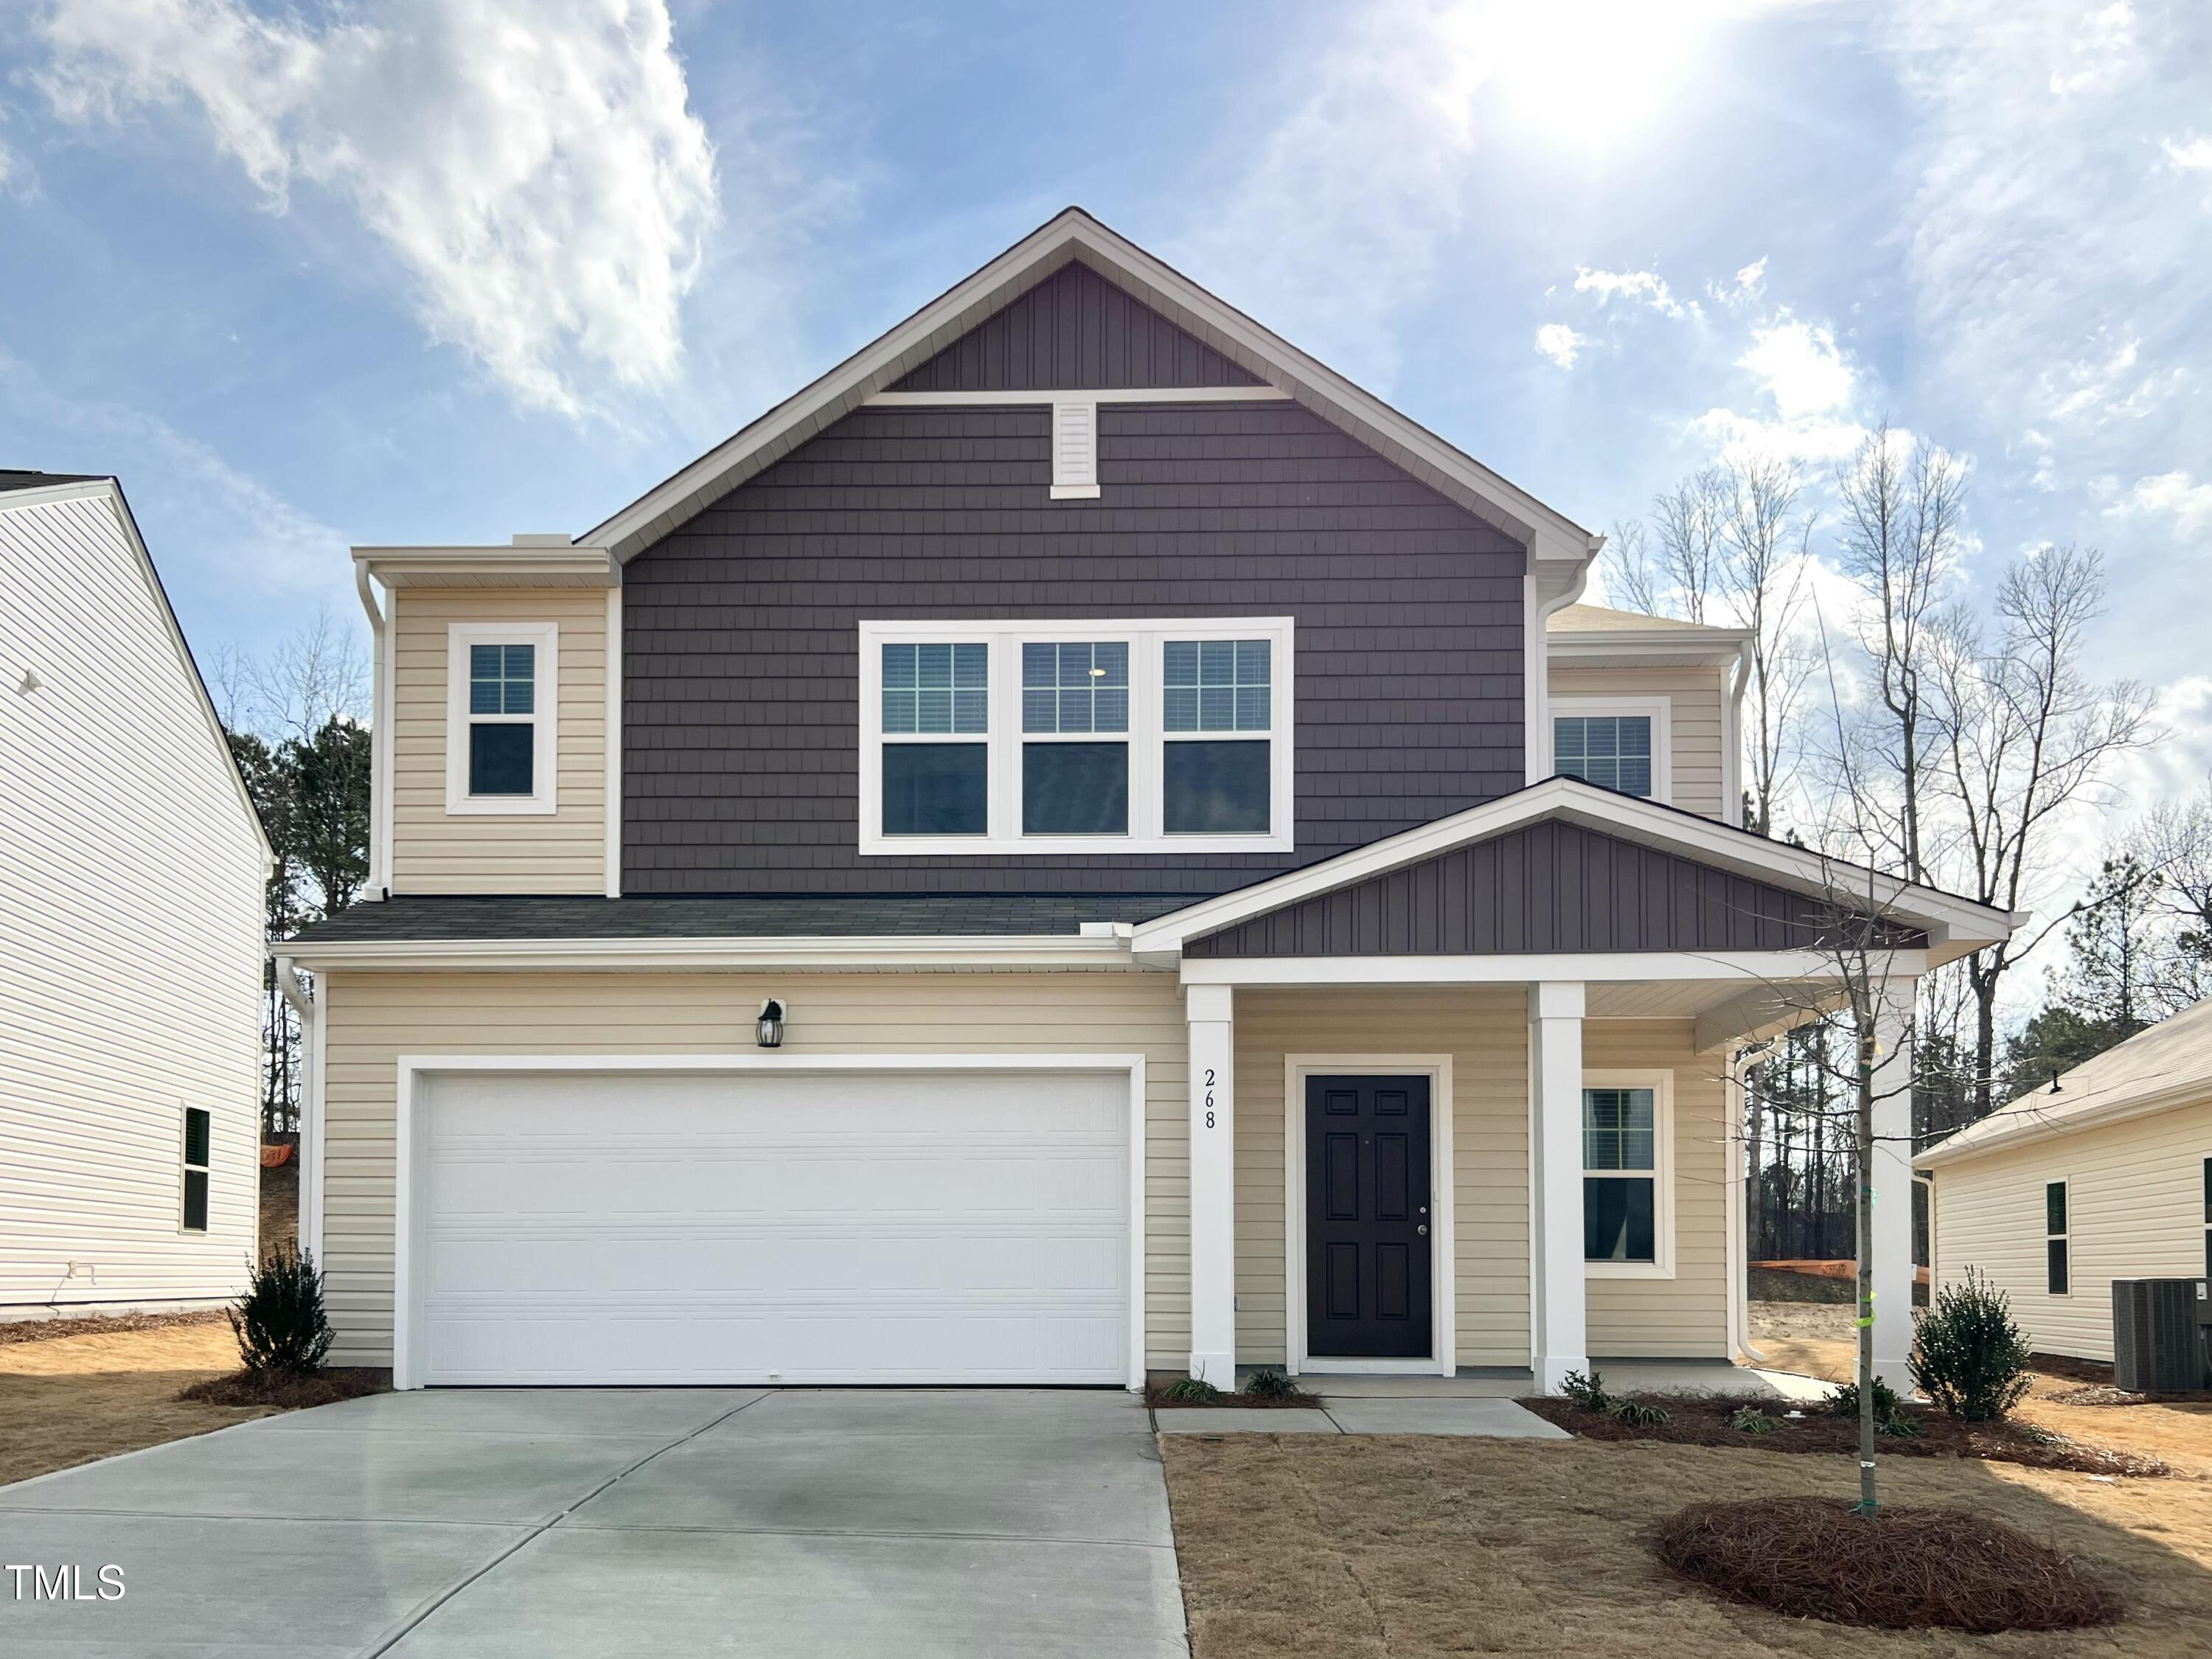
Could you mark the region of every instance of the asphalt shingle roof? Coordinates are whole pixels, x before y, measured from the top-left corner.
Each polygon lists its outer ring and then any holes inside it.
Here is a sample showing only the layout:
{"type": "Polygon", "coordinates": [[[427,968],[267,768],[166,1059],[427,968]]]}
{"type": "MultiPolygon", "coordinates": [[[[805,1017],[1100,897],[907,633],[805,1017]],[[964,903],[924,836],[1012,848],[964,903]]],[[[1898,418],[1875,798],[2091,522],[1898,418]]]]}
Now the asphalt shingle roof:
{"type": "Polygon", "coordinates": [[[694,897],[503,896],[399,896],[380,902],[365,902],[303,930],[295,942],[306,944],[428,940],[485,941],[670,938],[1075,936],[1084,922],[1146,921],[1195,902],[1199,895],[976,895],[973,896],[772,896],[694,897]]]}
{"type": "Polygon", "coordinates": [[[47,473],[33,470],[0,468],[0,493],[94,481],[102,475],[77,475],[47,473]]]}

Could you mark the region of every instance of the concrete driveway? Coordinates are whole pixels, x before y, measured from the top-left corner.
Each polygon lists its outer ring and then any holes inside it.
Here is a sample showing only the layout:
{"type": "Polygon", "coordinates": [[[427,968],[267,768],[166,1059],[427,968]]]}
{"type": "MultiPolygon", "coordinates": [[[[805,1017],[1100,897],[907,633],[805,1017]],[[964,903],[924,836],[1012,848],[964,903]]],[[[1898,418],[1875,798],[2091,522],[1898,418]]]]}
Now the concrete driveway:
{"type": "Polygon", "coordinates": [[[434,1391],[384,1395],[270,1419],[0,1488],[0,1565],[78,1568],[82,1600],[40,1600],[34,1574],[0,1572],[0,1654],[29,1656],[268,1655],[562,1659],[568,1656],[1144,1656],[1188,1654],[1164,1486],[1146,1411],[1129,1395],[1103,1391],[662,1390],[434,1391]],[[101,1566],[122,1568],[121,1599],[97,1600],[101,1566]]]}

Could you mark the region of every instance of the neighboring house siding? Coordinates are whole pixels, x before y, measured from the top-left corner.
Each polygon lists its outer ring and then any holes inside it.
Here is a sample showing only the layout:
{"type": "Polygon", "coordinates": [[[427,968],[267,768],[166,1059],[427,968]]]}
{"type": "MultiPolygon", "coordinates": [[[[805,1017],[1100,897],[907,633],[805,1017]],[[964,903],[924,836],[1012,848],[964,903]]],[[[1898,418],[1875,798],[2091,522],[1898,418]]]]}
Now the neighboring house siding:
{"type": "Polygon", "coordinates": [[[846,418],[635,557],[624,572],[624,886],[626,892],[1219,891],[1333,855],[1523,787],[1522,551],[1510,540],[1295,404],[1103,405],[1099,500],[1050,501],[1048,414],[1044,409],[866,409],[846,418]],[[1144,617],[1291,615],[1297,619],[1295,854],[862,859],[857,852],[859,623],[862,618],[1144,617]]]}
{"type": "Polygon", "coordinates": [[[1173,975],[1133,973],[801,975],[361,974],[324,975],[328,1049],[325,1258],[330,1314],[338,1334],[333,1364],[390,1364],[397,1058],[402,1054],[722,1054],[753,1052],[753,1012],[767,995],[790,999],[785,1053],[1142,1052],[1147,1056],[1146,1245],[1148,1365],[1181,1371],[1188,1361],[1187,1039],[1182,1000],[1173,975]]]}
{"type": "Polygon", "coordinates": [[[2205,1272],[2203,1160],[2212,1156],[2212,1101],[2104,1126],[2083,1128],[2015,1149],[2000,1151],[1934,1169],[1935,1275],[1941,1284],[1955,1284],[1972,1267],[2003,1292],[2036,1351],[2106,1361],[2112,1359],[2112,1280],[2117,1278],[2202,1278],[2205,1272]],[[2069,1182],[2069,1294],[2056,1297],[2047,1293],[2045,1190],[2047,1182],[2069,1182]]]}
{"type": "Polygon", "coordinates": [[[0,498],[0,1306],[228,1298],[240,1290],[257,1236],[264,852],[225,750],[125,526],[104,498],[10,507],[0,498]],[[183,1111],[189,1106],[210,1112],[210,1213],[204,1234],[181,1231],[183,1111]]]}
{"type": "MultiPolygon", "coordinates": [[[[1549,693],[1554,698],[1666,697],[1669,703],[1671,788],[1670,804],[1683,810],[1731,822],[1725,801],[1723,770],[1726,671],[1711,668],[1601,668],[1554,666],[1549,673],[1549,693]]],[[[1556,714],[1572,714],[1572,708],[1558,708],[1556,714]]]]}
{"type": "Polygon", "coordinates": [[[396,590],[393,607],[395,730],[392,868],[394,891],[407,893],[487,894],[604,892],[605,886],[606,598],[605,591],[472,590],[409,586],[396,590]],[[454,623],[557,623],[558,710],[557,811],[550,815],[449,815],[447,810],[449,626],[454,623]]]}
{"type": "MultiPolygon", "coordinates": [[[[1237,992],[1236,1231],[1238,1360],[1245,1364],[1283,1364],[1286,1340],[1285,1085],[1286,1055],[1452,1055],[1456,1364],[1464,1366],[1526,1366],[1529,1358],[1528,1128],[1527,994],[1520,987],[1331,988],[1237,992]]],[[[1592,1069],[1671,1069],[1675,1077],[1675,1278],[1589,1280],[1588,1351],[1618,1357],[1717,1358],[1728,1353],[1723,1097],[1713,1056],[1694,1054],[1688,1020],[1589,1020],[1584,1025],[1584,1065],[1592,1069]]]]}
{"type": "MultiPolygon", "coordinates": [[[[1193,958],[1788,949],[1815,945],[1821,931],[1821,905],[1811,897],[1570,824],[1548,822],[1528,826],[1297,903],[1189,943],[1185,953],[1193,958]]],[[[1925,944],[1923,936],[1899,932],[1899,946],[1925,944]]]]}
{"type": "Polygon", "coordinates": [[[895,384],[896,391],[1152,388],[1261,385],[1256,378],[1079,261],[1068,264],[895,384]]]}

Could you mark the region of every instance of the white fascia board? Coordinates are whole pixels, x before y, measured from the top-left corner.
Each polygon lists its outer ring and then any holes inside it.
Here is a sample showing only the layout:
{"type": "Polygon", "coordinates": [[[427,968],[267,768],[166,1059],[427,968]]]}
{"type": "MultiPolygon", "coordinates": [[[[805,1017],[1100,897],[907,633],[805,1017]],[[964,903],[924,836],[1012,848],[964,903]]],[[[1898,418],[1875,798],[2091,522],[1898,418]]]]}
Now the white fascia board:
{"type": "Polygon", "coordinates": [[[1527,544],[1537,563],[1580,568],[1594,558],[1597,538],[1079,210],[1070,207],[898,325],[594,529],[585,538],[626,560],[750,474],[847,413],[1079,256],[1136,297],[1328,422],[1370,443],[1378,442],[1409,471],[1527,544]]]}
{"type": "MultiPolygon", "coordinates": [[[[1787,988],[1835,979],[1840,972],[1833,957],[1813,949],[1770,951],[1622,951],[1577,953],[1325,957],[1183,959],[1179,976],[1185,986],[1276,987],[1372,984],[1419,985],[1706,981],[1787,988]]],[[[1904,951],[1894,952],[1885,971],[1893,976],[1915,976],[1926,968],[1925,952],[1904,951]]]]}
{"type": "Polygon", "coordinates": [[[1555,776],[1515,793],[1298,871],[1247,887],[1138,926],[1132,942],[1140,957],[1178,953],[1185,941],[1301,901],[1543,819],[1553,818],[1697,860],[1711,866],[1825,896],[1846,880],[1851,893],[1887,908],[1895,919],[1928,932],[1932,944],[1970,949],[2007,938],[2021,920],[1972,902],[1830,860],[1804,848],[1767,840],[1720,823],[1597,788],[1576,779],[1555,776]]]}
{"type": "Polygon", "coordinates": [[[563,548],[522,546],[359,546],[351,550],[356,564],[389,586],[611,586],[617,582],[618,566],[604,546],[578,544],[563,548]]]}
{"type": "Polygon", "coordinates": [[[1663,664],[1687,665],[1725,665],[1739,660],[1751,635],[1744,630],[1711,631],[1693,635],[1673,632],[1626,630],[1613,632],[1548,632],[1546,653],[1554,665],[1579,667],[1640,666],[1663,664]]]}
{"type": "Polygon", "coordinates": [[[660,970],[747,970],[775,968],[854,970],[1014,968],[1117,969],[1133,967],[1127,938],[1107,935],[949,937],[629,938],[604,939],[460,940],[373,940],[293,944],[288,948],[299,964],[317,969],[438,971],[660,970]]]}
{"type": "Polygon", "coordinates": [[[2014,1114],[2021,1121],[2000,1127],[1985,1137],[1960,1142],[1977,1124],[1914,1157],[1915,1170],[1934,1169],[1983,1156],[2023,1149],[2079,1131],[2101,1127],[2174,1109],[2205,1103],[2208,1088],[2203,1078],[2194,1078],[2185,1083],[2148,1093],[2131,1095],[2072,1112],[2061,1118],[2043,1119],[2033,1116],[2033,1109],[2016,1101],[2001,1108],[1982,1124],[2014,1114]]]}

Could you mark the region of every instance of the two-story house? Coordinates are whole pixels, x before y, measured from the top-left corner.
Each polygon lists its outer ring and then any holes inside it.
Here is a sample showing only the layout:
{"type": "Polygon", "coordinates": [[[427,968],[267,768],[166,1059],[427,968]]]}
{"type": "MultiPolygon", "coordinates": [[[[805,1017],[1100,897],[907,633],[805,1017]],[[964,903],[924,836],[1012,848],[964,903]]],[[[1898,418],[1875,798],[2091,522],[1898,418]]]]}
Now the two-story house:
{"type": "MultiPolygon", "coordinates": [[[[327,1266],[339,1361],[395,1364],[398,1382],[1121,1382],[1267,1362],[1306,1372],[1528,1368],[1544,1388],[1597,1356],[1726,1357],[1741,1335],[1729,1050],[1775,1013],[1773,986],[1818,982],[1823,870],[1809,854],[1735,828],[1741,635],[1576,605],[1599,539],[1084,214],[1071,209],[593,531],[494,546],[356,549],[377,641],[377,894],[291,947],[318,982],[302,1226],[327,1266]]],[[[2007,918],[1947,895],[1883,885],[1906,975],[2004,935],[2007,918]]],[[[1879,1170],[1884,1362],[1902,1369],[1910,1245],[1904,1142],[1879,1170]]]]}

